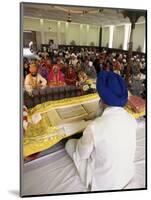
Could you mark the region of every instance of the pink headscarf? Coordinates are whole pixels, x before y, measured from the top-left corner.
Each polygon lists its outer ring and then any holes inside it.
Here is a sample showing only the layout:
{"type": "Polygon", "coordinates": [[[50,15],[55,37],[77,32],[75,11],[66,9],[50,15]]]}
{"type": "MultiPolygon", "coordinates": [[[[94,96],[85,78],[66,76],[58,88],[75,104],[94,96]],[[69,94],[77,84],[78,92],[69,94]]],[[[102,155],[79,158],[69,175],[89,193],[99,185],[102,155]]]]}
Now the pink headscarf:
{"type": "Polygon", "coordinates": [[[64,78],[62,72],[61,72],[59,67],[56,65],[54,65],[51,70],[48,77],[48,82],[64,82],[64,78]],[[55,67],[56,69],[57,67],[58,71],[57,76],[54,72],[55,67]]]}

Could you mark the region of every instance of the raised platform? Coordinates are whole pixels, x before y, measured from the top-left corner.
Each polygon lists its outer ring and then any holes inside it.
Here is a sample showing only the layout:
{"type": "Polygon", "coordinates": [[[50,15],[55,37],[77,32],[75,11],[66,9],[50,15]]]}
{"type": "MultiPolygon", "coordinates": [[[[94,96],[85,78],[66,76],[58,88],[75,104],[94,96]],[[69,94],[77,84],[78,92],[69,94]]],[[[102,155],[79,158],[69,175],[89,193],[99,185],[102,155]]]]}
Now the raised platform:
{"type": "MultiPolygon", "coordinates": [[[[24,157],[26,157],[35,153],[40,152],[49,148],[56,144],[63,139],[70,136],[83,131],[87,126],[90,121],[99,116],[99,97],[97,93],[92,94],[76,97],[68,98],[60,100],[46,102],[42,104],[40,104],[33,108],[29,110],[29,114],[28,119],[30,123],[25,133],[23,149],[24,157]],[[33,119],[36,115],[41,116],[41,120],[36,124],[33,123],[33,119]]],[[[137,119],[145,115],[145,111],[140,113],[136,113],[127,107],[124,108],[137,119]]]]}

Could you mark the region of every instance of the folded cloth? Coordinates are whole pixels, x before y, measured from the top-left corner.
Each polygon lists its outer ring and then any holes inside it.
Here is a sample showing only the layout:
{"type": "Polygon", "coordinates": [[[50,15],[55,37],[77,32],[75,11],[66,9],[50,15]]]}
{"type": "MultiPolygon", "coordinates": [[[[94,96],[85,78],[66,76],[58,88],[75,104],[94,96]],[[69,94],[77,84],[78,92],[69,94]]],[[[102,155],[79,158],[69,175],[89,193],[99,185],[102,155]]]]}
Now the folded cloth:
{"type": "Polygon", "coordinates": [[[130,96],[128,102],[128,106],[129,106],[136,112],[142,112],[145,108],[145,100],[140,97],[136,96],[130,96]]]}

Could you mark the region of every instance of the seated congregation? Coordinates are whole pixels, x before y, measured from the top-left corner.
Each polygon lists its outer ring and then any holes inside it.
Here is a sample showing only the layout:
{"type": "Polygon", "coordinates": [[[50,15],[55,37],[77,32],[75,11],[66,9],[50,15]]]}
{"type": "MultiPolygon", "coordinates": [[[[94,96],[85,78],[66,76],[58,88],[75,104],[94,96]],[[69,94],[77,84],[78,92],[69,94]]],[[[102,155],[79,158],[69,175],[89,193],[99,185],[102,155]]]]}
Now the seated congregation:
{"type": "MultiPolygon", "coordinates": [[[[77,89],[81,90],[81,95],[97,91],[96,90],[96,83],[97,73],[100,71],[113,71],[121,76],[126,80],[127,67],[128,63],[127,54],[124,52],[117,53],[113,52],[111,53],[104,50],[99,50],[95,48],[81,48],[63,47],[50,51],[40,51],[40,50],[36,52],[38,59],[29,59],[24,56],[24,85],[25,93],[27,93],[29,97],[34,96],[34,90],[39,90],[49,88],[58,88],[62,87],[66,88],[69,86],[73,86],[77,89]]],[[[135,54],[131,59],[131,65],[129,78],[128,85],[129,91],[134,95],[145,97],[145,84],[146,70],[145,55],[135,54]]],[[[49,101],[48,97],[46,97],[46,101],[49,101]]],[[[65,97],[70,95],[66,94],[65,97]]],[[[26,105],[30,108],[31,106],[26,105]]],[[[75,92],[75,96],[77,95],[75,92]]]]}

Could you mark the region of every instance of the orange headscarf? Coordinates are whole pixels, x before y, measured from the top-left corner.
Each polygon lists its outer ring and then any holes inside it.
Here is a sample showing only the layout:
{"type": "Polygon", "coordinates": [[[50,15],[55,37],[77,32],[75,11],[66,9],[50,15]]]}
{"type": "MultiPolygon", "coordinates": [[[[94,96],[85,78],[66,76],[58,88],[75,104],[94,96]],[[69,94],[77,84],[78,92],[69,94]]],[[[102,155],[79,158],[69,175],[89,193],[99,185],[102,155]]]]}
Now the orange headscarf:
{"type": "Polygon", "coordinates": [[[29,77],[30,75],[30,83],[33,89],[36,88],[37,88],[37,81],[37,77],[35,77],[36,79],[33,79],[32,75],[30,74],[32,73],[36,73],[38,69],[36,64],[30,64],[29,70],[30,72],[29,77]]]}

